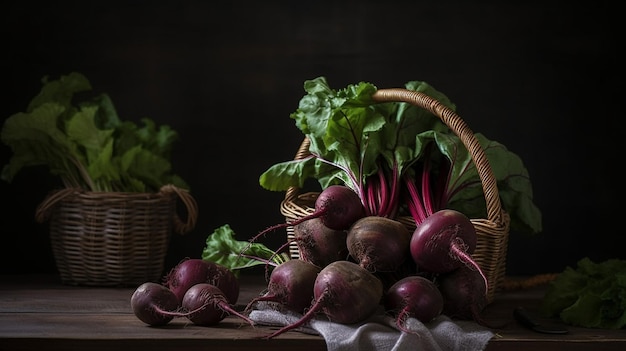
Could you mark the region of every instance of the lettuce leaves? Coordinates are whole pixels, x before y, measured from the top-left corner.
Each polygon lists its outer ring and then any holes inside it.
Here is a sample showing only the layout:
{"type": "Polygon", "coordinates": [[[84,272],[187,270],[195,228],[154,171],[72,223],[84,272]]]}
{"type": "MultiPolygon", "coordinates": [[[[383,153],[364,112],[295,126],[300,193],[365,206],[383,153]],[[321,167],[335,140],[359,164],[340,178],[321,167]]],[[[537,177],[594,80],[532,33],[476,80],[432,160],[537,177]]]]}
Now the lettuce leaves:
{"type": "Polygon", "coordinates": [[[91,191],[151,192],[159,190],[162,185],[169,184],[188,189],[187,183],[179,176],[173,173],[170,161],[172,145],[178,138],[178,133],[166,125],[158,126],[148,118],[141,119],[142,125],[120,119],[109,96],[104,94],[87,97],[92,88],[85,76],[77,72],[73,72],[54,81],[44,76],[41,91],[30,102],[25,112],[16,113],[5,120],[0,136],[0,140],[12,149],[13,154],[8,164],[4,165],[0,177],[10,183],[22,168],[33,166],[47,166],[51,174],[60,177],[66,187],[76,187],[91,191]]]}
{"type": "Polygon", "coordinates": [[[590,328],[613,329],[618,329],[626,327],[626,260],[612,259],[597,263],[588,258],[583,258],[578,262],[576,268],[568,267],[551,282],[547,291],[542,300],[541,311],[546,317],[558,317],[565,323],[572,325],[590,328]]]}

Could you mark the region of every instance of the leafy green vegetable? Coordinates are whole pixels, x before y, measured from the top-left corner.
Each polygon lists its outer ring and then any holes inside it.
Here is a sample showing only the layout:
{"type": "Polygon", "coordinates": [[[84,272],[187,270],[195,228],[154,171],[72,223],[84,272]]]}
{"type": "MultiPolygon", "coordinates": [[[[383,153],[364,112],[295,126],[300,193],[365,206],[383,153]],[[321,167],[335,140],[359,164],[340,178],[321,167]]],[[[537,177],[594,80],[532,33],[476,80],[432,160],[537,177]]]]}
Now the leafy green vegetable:
{"type": "Polygon", "coordinates": [[[277,265],[284,262],[290,258],[285,254],[278,254],[261,243],[250,243],[247,241],[239,241],[235,239],[235,233],[227,223],[217,229],[206,238],[206,245],[202,252],[202,259],[223,265],[235,273],[243,269],[259,265],[265,265],[268,261],[277,265]]]}
{"type": "MultiPolygon", "coordinates": [[[[392,216],[408,212],[418,221],[437,209],[447,207],[460,210],[470,217],[478,218],[487,216],[483,191],[477,171],[469,153],[455,134],[436,116],[424,109],[405,103],[375,103],[371,96],[378,90],[373,84],[363,82],[338,90],[332,90],[323,76],[303,83],[306,94],[300,101],[298,109],[290,116],[301,131],[310,141],[310,157],[277,163],[261,174],[259,181],[263,188],[273,191],[284,191],[293,186],[302,188],[307,179],[315,178],[323,189],[333,184],[345,184],[358,192],[369,214],[392,216]],[[406,185],[409,194],[408,209],[402,206],[402,184],[406,185]]],[[[520,158],[501,144],[490,140],[481,134],[475,134],[483,148],[495,175],[503,207],[511,216],[511,229],[538,234],[541,230],[541,213],[534,203],[529,175],[520,158]]],[[[456,106],[443,94],[425,82],[411,81],[405,85],[406,89],[422,92],[454,110],[456,106]]]]}
{"type": "Polygon", "coordinates": [[[543,314],[548,317],[558,317],[567,324],[591,328],[616,329],[624,328],[626,324],[626,260],[610,259],[596,264],[588,258],[584,258],[577,263],[577,268],[568,267],[552,281],[542,301],[541,309],[543,314]]]}
{"type": "Polygon", "coordinates": [[[170,160],[172,145],[179,135],[167,125],[157,127],[153,121],[147,118],[142,119],[143,127],[130,121],[121,121],[109,96],[102,94],[79,100],[76,95],[88,93],[93,88],[85,76],[75,71],[52,82],[47,76],[42,79],[42,90],[30,102],[26,111],[14,114],[5,121],[0,136],[0,140],[12,149],[13,155],[8,164],[3,167],[1,178],[9,183],[23,167],[40,165],[47,166],[51,174],[60,177],[66,187],[76,187],[94,191],[152,192],[167,184],[172,184],[182,188],[189,188],[182,178],[172,172],[170,160]]]}

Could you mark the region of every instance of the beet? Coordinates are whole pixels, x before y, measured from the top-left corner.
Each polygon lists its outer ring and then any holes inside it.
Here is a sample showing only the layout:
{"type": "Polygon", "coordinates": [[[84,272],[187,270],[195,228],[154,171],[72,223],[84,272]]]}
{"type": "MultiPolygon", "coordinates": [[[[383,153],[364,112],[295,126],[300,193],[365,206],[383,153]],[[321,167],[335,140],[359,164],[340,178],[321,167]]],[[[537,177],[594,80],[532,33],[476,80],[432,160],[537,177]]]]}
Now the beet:
{"type": "Polygon", "coordinates": [[[297,259],[291,259],[274,268],[269,279],[267,291],[265,295],[254,298],[247,305],[246,310],[248,310],[256,303],[262,301],[276,302],[298,313],[303,313],[305,309],[311,305],[313,298],[313,289],[317,276],[320,271],[319,267],[303,260],[297,259]]]}
{"type": "Polygon", "coordinates": [[[223,292],[217,287],[208,283],[199,283],[189,288],[184,295],[182,302],[182,308],[186,311],[184,315],[196,325],[207,326],[211,326],[217,324],[229,315],[234,315],[254,326],[254,322],[244,315],[235,310],[229,303],[223,292]]]}
{"type": "MultiPolygon", "coordinates": [[[[331,185],[326,188],[320,193],[316,199],[314,212],[290,222],[278,224],[267,228],[262,231],[249,240],[250,244],[266,234],[277,229],[295,226],[305,221],[315,218],[320,218],[323,224],[329,228],[339,230],[343,230],[347,229],[358,219],[365,215],[365,209],[358,194],[349,187],[342,185],[331,185]]],[[[241,251],[245,253],[250,245],[249,245],[241,251]]]]}
{"type": "Polygon", "coordinates": [[[164,285],[174,292],[181,304],[184,296],[188,289],[194,285],[201,283],[208,283],[214,285],[219,288],[227,299],[229,303],[234,305],[238,300],[240,289],[240,285],[238,280],[234,273],[226,267],[213,262],[201,259],[192,259],[188,258],[183,260],[178,264],[165,276],[164,285]]]}
{"type": "Polygon", "coordinates": [[[436,284],[432,281],[421,276],[408,276],[401,279],[389,288],[385,296],[385,308],[396,315],[396,324],[399,329],[406,332],[411,332],[405,326],[405,320],[410,317],[415,318],[424,323],[429,322],[441,314],[443,310],[444,300],[442,295],[436,284]]]}
{"type": "Polygon", "coordinates": [[[316,199],[315,206],[315,212],[321,214],[322,221],[326,227],[333,229],[342,230],[348,229],[355,221],[365,215],[365,209],[358,194],[349,187],[341,185],[331,185],[323,190],[316,199]]]}
{"type": "Polygon", "coordinates": [[[411,234],[407,228],[401,223],[395,220],[389,218],[377,216],[366,216],[356,221],[348,231],[347,240],[347,246],[351,257],[357,261],[360,266],[371,272],[391,272],[396,271],[409,256],[409,247],[411,239],[411,234]]]}
{"type": "Polygon", "coordinates": [[[317,217],[304,221],[294,226],[294,238],[299,251],[300,259],[311,263],[320,267],[324,267],[330,263],[340,260],[345,260],[348,255],[348,250],[346,241],[347,235],[345,230],[332,229],[325,226],[321,218],[317,217]]]}
{"type": "Polygon", "coordinates": [[[179,308],[179,301],[176,295],[165,286],[152,282],[147,282],[142,284],[136,289],[131,297],[131,307],[136,317],[146,324],[153,326],[161,326],[170,322],[175,316],[174,312],[179,308]]]}
{"type": "Polygon", "coordinates": [[[363,321],[375,313],[382,301],[383,293],[382,283],[371,273],[357,264],[349,261],[336,261],[328,265],[321,270],[316,279],[313,291],[314,295],[314,300],[308,311],[297,321],[282,328],[266,337],[271,338],[303,325],[316,316],[320,312],[326,315],[330,321],[342,324],[353,324],[363,321]]]}
{"type": "Polygon", "coordinates": [[[489,326],[482,318],[481,313],[488,303],[485,283],[483,277],[478,271],[466,266],[462,266],[457,269],[449,273],[443,274],[438,277],[438,286],[444,300],[443,311],[442,313],[453,319],[468,320],[473,320],[478,323],[485,326],[489,326]]]}
{"type": "Polygon", "coordinates": [[[477,239],[475,229],[469,218],[459,211],[446,209],[435,212],[417,226],[412,236],[410,244],[410,252],[419,269],[433,273],[443,273],[452,271],[465,263],[475,265],[470,256],[475,250],[477,239]]]}

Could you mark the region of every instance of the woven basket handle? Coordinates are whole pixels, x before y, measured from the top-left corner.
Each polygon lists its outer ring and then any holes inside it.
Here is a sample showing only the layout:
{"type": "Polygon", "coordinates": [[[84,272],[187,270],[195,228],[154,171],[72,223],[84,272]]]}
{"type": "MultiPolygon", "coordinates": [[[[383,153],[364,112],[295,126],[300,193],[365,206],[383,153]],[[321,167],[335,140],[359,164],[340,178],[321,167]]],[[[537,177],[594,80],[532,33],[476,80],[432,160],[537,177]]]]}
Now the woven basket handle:
{"type": "Polygon", "coordinates": [[[36,209],[35,218],[37,222],[43,223],[48,219],[52,209],[56,204],[71,196],[81,190],[74,188],[63,188],[63,189],[55,191],[51,193],[40,203],[36,209]]]}
{"type": "Polygon", "coordinates": [[[198,209],[196,201],[187,190],[179,188],[173,185],[169,184],[161,187],[160,192],[164,194],[176,194],[185,206],[187,212],[186,221],[181,220],[180,216],[175,212],[173,220],[174,222],[174,229],[176,233],[183,234],[189,232],[195,227],[197,221],[198,209]]]}
{"type": "MultiPolygon", "coordinates": [[[[463,120],[455,112],[431,97],[423,93],[401,88],[392,88],[390,89],[381,89],[374,93],[372,97],[374,101],[382,103],[385,102],[405,102],[422,108],[432,113],[438,117],[459,137],[461,141],[468,150],[477,169],[478,174],[481,181],[486,202],[487,212],[487,219],[492,222],[499,224],[504,223],[504,220],[496,180],[484,151],[475,137],[473,132],[463,120]]],[[[296,154],[295,159],[301,159],[310,155],[309,148],[310,142],[306,136],[296,154]]],[[[290,187],[287,191],[285,197],[285,201],[293,201],[298,195],[299,188],[295,187],[290,187]]]]}

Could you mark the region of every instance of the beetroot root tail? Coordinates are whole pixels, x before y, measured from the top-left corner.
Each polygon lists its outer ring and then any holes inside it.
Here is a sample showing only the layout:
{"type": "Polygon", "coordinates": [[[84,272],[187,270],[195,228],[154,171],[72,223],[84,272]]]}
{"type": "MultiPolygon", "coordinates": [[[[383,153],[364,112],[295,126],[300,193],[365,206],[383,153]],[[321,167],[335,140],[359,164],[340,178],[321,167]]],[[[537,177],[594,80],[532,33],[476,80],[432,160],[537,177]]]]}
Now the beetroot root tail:
{"type": "Polygon", "coordinates": [[[262,301],[276,301],[277,297],[276,295],[263,295],[265,296],[260,296],[253,299],[248,303],[244,310],[245,311],[250,311],[254,305],[255,304],[262,301]]]}
{"type": "Polygon", "coordinates": [[[224,311],[230,314],[238,317],[245,321],[252,326],[254,326],[255,322],[248,317],[239,312],[234,309],[225,301],[219,303],[219,307],[224,311]]]}
{"type": "Polygon", "coordinates": [[[318,299],[304,315],[297,321],[293,323],[283,327],[275,332],[270,334],[263,337],[265,339],[270,339],[275,337],[286,332],[302,326],[309,321],[316,315],[318,311],[322,306],[325,294],[319,299],[318,299]]]}
{"type": "Polygon", "coordinates": [[[410,307],[406,306],[398,313],[396,320],[396,325],[399,330],[406,333],[411,334],[418,335],[419,337],[419,333],[408,329],[406,326],[406,320],[410,317],[409,312],[409,308],[410,307]]]}
{"type": "Polygon", "coordinates": [[[485,285],[485,295],[488,296],[489,287],[489,283],[481,268],[478,265],[466,251],[461,248],[462,245],[454,241],[450,248],[457,256],[460,260],[470,268],[476,270],[481,276],[484,281],[485,285]]]}

